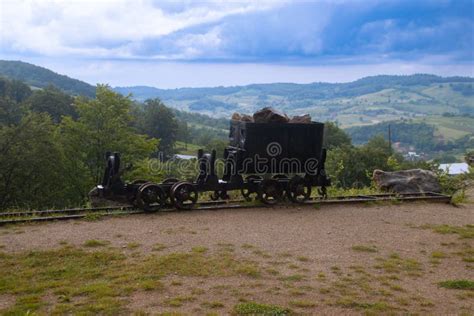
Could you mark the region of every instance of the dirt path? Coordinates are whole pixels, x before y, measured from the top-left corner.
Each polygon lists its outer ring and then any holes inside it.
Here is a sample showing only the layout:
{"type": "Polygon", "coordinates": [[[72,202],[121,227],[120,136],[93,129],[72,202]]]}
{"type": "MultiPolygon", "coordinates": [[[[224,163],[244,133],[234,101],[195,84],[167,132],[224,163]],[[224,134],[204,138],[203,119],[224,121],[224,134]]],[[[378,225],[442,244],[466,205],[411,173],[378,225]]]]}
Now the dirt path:
{"type": "Polygon", "coordinates": [[[472,226],[474,222],[474,204],[458,207],[433,203],[407,203],[402,205],[342,206],[324,206],[319,209],[312,207],[202,211],[162,214],[156,214],[104,219],[96,222],[74,221],[0,228],[0,243],[5,253],[19,253],[32,250],[56,249],[65,244],[80,248],[89,240],[108,241],[108,247],[132,257],[145,257],[156,252],[158,244],[160,257],[178,253],[190,253],[197,247],[208,256],[217,256],[224,247],[235,259],[251,261],[258,270],[258,276],[251,277],[238,275],[199,277],[192,275],[181,275],[179,271],[164,277],[165,291],[135,291],[127,297],[127,311],[158,312],[170,311],[198,314],[210,312],[225,314],[235,311],[235,306],[249,301],[286,307],[297,313],[310,314],[320,313],[327,314],[377,312],[394,311],[398,313],[410,312],[442,314],[474,313],[474,291],[442,288],[437,284],[441,281],[463,279],[474,281],[472,226]],[[169,300],[177,297],[194,297],[171,305],[169,300]]]}

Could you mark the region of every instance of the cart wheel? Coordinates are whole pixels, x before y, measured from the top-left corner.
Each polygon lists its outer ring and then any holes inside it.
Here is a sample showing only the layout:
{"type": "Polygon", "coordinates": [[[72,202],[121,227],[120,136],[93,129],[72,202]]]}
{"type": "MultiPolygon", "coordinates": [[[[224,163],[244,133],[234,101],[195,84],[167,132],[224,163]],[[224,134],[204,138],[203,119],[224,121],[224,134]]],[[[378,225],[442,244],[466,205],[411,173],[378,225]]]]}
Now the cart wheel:
{"type": "Polygon", "coordinates": [[[327,199],[327,188],[324,186],[323,186],[319,188],[318,191],[319,196],[323,199],[327,199]]]}
{"type": "Polygon", "coordinates": [[[305,181],[302,177],[298,176],[294,176],[289,182],[288,184],[287,195],[290,200],[295,203],[303,203],[309,199],[311,194],[311,185],[305,182],[305,181]]]}
{"type": "Polygon", "coordinates": [[[258,196],[261,201],[266,204],[273,205],[277,203],[278,203],[278,201],[282,199],[283,195],[283,190],[280,184],[277,180],[273,179],[265,179],[260,183],[259,188],[258,196]]]}
{"type": "Polygon", "coordinates": [[[164,192],[161,187],[157,184],[151,183],[142,184],[138,190],[136,201],[137,205],[141,208],[146,211],[156,211],[163,207],[165,200],[165,196],[164,192]]]}
{"type": "Polygon", "coordinates": [[[198,193],[195,187],[191,183],[187,182],[178,182],[172,186],[170,194],[171,200],[174,206],[179,209],[190,209],[194,206],[198,199],[198,193]]]}
{"type": "Polygon", "coordinates": [[[149,182],[149,181],[141,179],[139,179],[132,181],[131,184],[134,185],[141,185],[149,182]]]}
{"type": "Polygon", "coordinates": [[[220,196],[220,192],[219,191],[215,191],[211,193],[210,196],[210,197],[212,201],[216,201],[219,200],[220,196]]]}
{"type": "Polygon", "coordinates": [[[181,181],[175,178],[168,178],[166,179],[161,183],[166,184],[173,184],[178,182],[181,181]]]}
{"type": "MultiPolygon", "coordinates": [[[[242,196],[246,199],[244,200],[250,201],[252,200],[251,196],[252,194],[256,194],[259,192],[250,189],[244,188],[242,188],[241,191],[242,196]]],[[[246,176],[245,180],[247,183],[251,183],[253,184],[259,181],[264,180],[259,176],[255,175],[251,175],[247,177],[246,176]]]]}

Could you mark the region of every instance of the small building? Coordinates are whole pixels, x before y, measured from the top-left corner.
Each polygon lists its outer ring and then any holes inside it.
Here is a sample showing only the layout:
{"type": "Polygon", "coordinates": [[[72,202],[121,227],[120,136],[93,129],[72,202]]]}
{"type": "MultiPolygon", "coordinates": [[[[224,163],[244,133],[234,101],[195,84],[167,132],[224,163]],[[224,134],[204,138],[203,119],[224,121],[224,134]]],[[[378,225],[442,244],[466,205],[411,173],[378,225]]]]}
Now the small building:
{"type": "Polygon", "coordinates": [[[469,165],[466,163],[448,163],[444,164],[439,164],[439,169],[444,171],[445,172],[450,175],[457,175],[470,172],[469,171],[469,165]]]}

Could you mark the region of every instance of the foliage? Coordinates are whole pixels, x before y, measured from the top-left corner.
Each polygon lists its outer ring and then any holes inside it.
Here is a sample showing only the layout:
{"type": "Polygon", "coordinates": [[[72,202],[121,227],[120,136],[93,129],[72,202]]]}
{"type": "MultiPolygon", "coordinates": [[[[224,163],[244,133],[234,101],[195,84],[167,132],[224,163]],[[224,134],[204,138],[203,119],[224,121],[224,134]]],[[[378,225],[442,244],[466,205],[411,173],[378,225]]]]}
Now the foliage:
{"type": "Polygon", "coordinates": [[[351,144],[351,139],[345,131],[340,128],[333,122],[325,122],[324,138],[323,143],[323,147],[327,149],[332,149],[337,147],[346,146],[351,144]]]}
{"type": "Polygon", "coordinates": [[[372,173],[374,169],[390,170],[389,161],[391,154],[388,144],[382,137],[374,137],[365,145],[359,147],[355,147],[346,145],[329,150],[326,165],[327,172],[333,180],[333,184],[345,188],[351,187],[358,188],[366,186],[370,186],[372,173]]]}
{"type": "Polygon", "coordinates": [[[158,99],[151,100],[147,100],[144,105],[143,110],[139,115],[138,119],[140,131],[148,136],[161,139],[158,148],[161,153],[166,157],[170,157],[173,152],[173,148],[177,137],[179,125],[172,111],[168,108],[158,99]]]}
{"type": "Polygon", "coordinates": [[[61,147],[59,143],[57,129],[47,114],[30,113],[22,118],[19,124],[10,126],[0,126],[0,208],[13,207],[40,207],[46,205],[64,206],[76,202],[78,198],[68,190],[68,186],[64,181],[65,166],[61,147]]]}
{"type": "Polygon", "coordinates": [[[104,154],[108,151],[120,152],[124,161],[135,161],[149,156],[156,148],[158,141],[154,139],[149,139],[144,135],[138,134],[130,125],[132,118],[130,114],[131,102],[128,97],[124,97],[112,91],[106,86],[98,85],[95,100],[88,100],[80,98],[76,100],[76,107],[79,119],[75,120],[70,117],[65,117],[61,124],[62,137],[66,155],[70,157],[80,157],[80,159],[72,159],[68,161],[67,172],[79,180],[84,194],[99,181],[102,175],[104,166],[104,154]]]}
{"type": "Polygon", "coordinates": [[[29,109],[36,112],[42,112],[49,113],[55,123],[60,122],[62,116],[67,116],[76,117],[76,113],[75,109],[73,105],[74,99],[70,96],[62,92],[57,88],[51,85],[42,90],[36,90],[26,101],[29,109]]]}

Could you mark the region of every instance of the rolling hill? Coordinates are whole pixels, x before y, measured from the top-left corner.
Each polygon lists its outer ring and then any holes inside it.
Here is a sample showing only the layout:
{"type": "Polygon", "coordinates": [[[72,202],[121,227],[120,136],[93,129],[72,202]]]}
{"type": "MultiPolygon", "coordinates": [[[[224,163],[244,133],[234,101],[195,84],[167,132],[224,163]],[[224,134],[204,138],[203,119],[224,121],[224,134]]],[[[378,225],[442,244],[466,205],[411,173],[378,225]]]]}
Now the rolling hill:
{"type": "Polygon", "coordinates": [[[343,126],[365,125],[405,118],[419,118],[434,115],[441,115],[447,112],[459,115],[474,115],[474,78],[462,77],[441,77],[433,75],[419,74],[407,76],[393,76],[383,75],[363,78],[350,83],[324,83],[296,84],[290,83],[256,84],[244,86],[205,88],[160,89],[149,87],[115,87],[116,91],[125,94],[131,93],[138,100],[159,97],[168,105],[178,109],[197,112],[219,117],[228,117],[234,112],[251,113],[264,106],[271,106],[290,114],[309,113],[317,120],[337,121],[343,126]]]}
{"type": "Polygon", "coordinates": [[[71,78],[67,76],[58,74],[48,69],[21,61],[0,60],[0,76],[6,77],[12,79],[22,81],[33,87],[43,88],[51,84],[67,93],[74,95],[82,95],[90,97],[95,97],[95,87],[89,84],[79,80],[71,78]]]}

